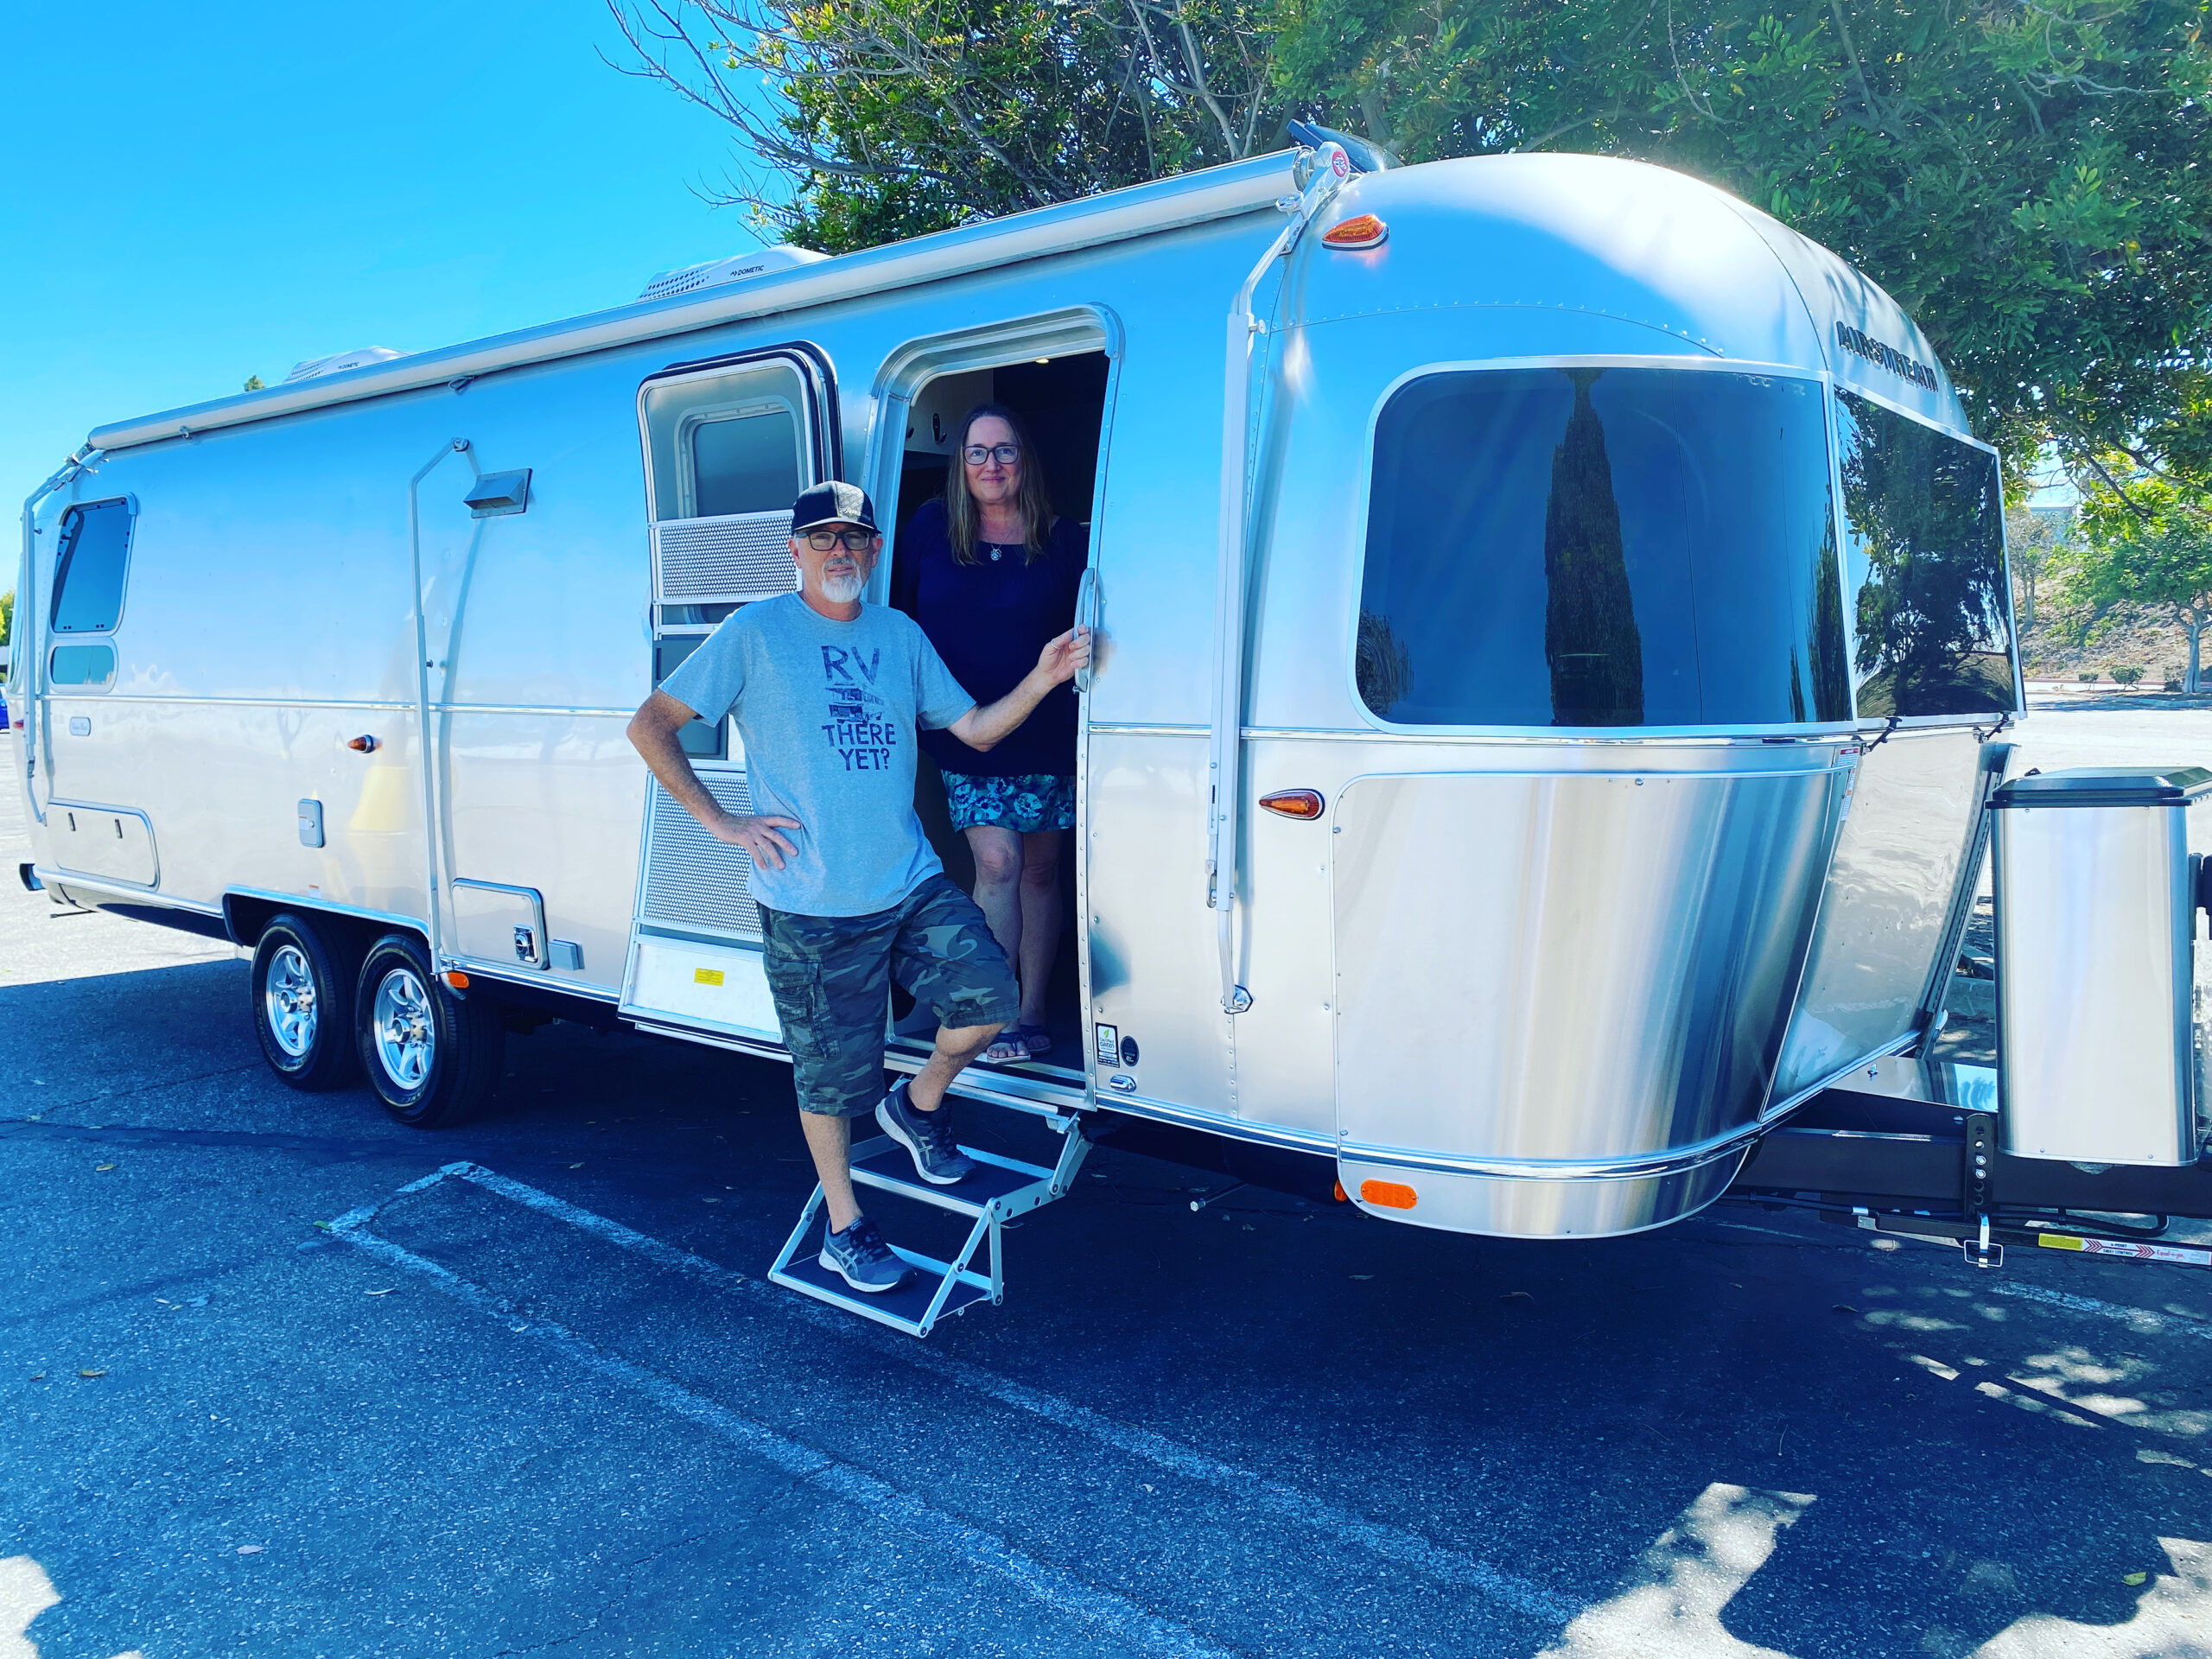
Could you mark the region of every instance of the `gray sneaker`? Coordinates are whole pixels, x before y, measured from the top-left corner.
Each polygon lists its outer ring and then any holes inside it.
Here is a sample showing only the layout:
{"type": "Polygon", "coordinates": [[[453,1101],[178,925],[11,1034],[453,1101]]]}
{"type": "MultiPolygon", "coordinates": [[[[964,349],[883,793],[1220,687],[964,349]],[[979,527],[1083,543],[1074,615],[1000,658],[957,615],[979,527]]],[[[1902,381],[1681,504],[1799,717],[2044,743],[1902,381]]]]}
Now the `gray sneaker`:
{"type": "Polygon", "coordinates": [[[839,1274],[854,1289],[868,1294],[880,1294],[893,1290],[907,1281],[914,1271],[889,1249],[874,1223],[863,1215],[842,1233],[826,1230],[819,1261],[822,1268],[839,1274]]]}
{"type": "Polygon", "coordinates": [[[936,1185],[955,1185],[975,1171],[975,1161],[959,1151],[952,1135],[949,1103],[941,1103],[938,1110],[925,1112],[913,1106],[909,1098],[909,1080],[902,1078],[876,1108],[875,1118],[882,1131],[910,1153],[920,1179],[936,1185]]]}

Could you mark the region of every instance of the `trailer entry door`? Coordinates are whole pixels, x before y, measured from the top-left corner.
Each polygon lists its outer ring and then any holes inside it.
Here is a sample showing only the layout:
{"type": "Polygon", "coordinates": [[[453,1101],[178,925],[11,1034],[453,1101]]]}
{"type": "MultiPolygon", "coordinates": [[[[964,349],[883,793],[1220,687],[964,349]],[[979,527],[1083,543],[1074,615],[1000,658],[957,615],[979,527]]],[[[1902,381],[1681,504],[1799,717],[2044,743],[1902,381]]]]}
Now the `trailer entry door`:
{"type": "MultiPolygon", "coordinates": [[[[797,347],[671,372],[646,380],[639,397],[652,549],[652,679],[656,686],[741,606],[791,591],[797,576],[787,550],[791,504],[800,489],[834,474],[834,390],[826,370],[812,353],[797,347]]],[[[657,783],[648,779],[638,887],[620,1012],[640,1024],[774,1044],[781,1038],[760,964],[760,912],[750,894],[751,858],[740,849],[715,841],[657,783]]],[[[751,811],[744,756],[732,721],[691,723],[680,738],[703,783],[728,811],[751,811]]]]}

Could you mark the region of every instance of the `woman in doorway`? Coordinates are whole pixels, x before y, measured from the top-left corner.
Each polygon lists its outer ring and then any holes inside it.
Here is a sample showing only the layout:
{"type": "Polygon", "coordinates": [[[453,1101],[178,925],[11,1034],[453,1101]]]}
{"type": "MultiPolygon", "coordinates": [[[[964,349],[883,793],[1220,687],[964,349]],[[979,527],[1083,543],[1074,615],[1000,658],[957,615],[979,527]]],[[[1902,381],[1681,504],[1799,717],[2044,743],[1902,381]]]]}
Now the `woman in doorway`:
{"type": "MultiPolygon", "coordinates": [[[[970,410],[957,428],[944,499],[925,503],[901,531],[896,604],[913,616],[968,694],[984,703],[1010,690],[1033,667],[1043,645],[1071,627],[1088,548],[1083,526],[1053,514],[1033,446],[1020,417],[1006,406],[985,403],[970,410]]],[[[995,1062],[1022,1061],[1050,1052],[1044,1004],[1061,930],[1059,862],[1062,836],[1075,823],[1076,692],[1065,683],[1054,690],[1020,728],[987,753],[971,749],[947,732],[925,731],[920,742],[944,773],[953,826],[967,836],[976,868],[976,899],[1020,977],[1020,1003],[1017,1023],[1001,1033],[984,1058],[995,1062]]]]}

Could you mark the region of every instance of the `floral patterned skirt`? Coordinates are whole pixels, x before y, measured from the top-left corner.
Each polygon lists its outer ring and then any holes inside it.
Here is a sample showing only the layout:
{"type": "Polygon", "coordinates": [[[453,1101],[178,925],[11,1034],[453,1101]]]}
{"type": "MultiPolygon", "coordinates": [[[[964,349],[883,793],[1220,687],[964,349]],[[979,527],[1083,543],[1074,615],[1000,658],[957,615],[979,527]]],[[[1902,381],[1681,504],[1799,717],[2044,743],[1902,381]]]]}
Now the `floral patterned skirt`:
{"type": "Polygon", "coordinates": [[[946,770],[942,774],[948,795],[952,826],[961,832],[977,825],[997,825],[1019,833],[1071,830],[1075,824],[1075,779],[1072,775],[1020,774],[1007,776],[975,776],[946,770]]]}

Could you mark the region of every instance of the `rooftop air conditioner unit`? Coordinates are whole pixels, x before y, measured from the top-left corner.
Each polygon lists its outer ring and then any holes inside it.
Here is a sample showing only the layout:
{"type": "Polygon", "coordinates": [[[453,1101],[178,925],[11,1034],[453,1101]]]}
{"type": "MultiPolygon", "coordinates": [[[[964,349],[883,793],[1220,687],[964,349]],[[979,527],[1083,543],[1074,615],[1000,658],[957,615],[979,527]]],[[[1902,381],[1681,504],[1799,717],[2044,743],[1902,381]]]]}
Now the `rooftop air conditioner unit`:
{"type": "Polygon", "coordinates": [[[285,378],[285,385],[394,359],[404,354],[387,347],[366,347],[298,362],[285,378]]]}
{"type": "Polygon", "coordinates": [[[810,249],[786,244],[772,246],[747,255],[731,257],[668,270],[653,276],[639,296],[640,301],[658,300],[781,271],[825,260],[829,256],[810,249]]]}

